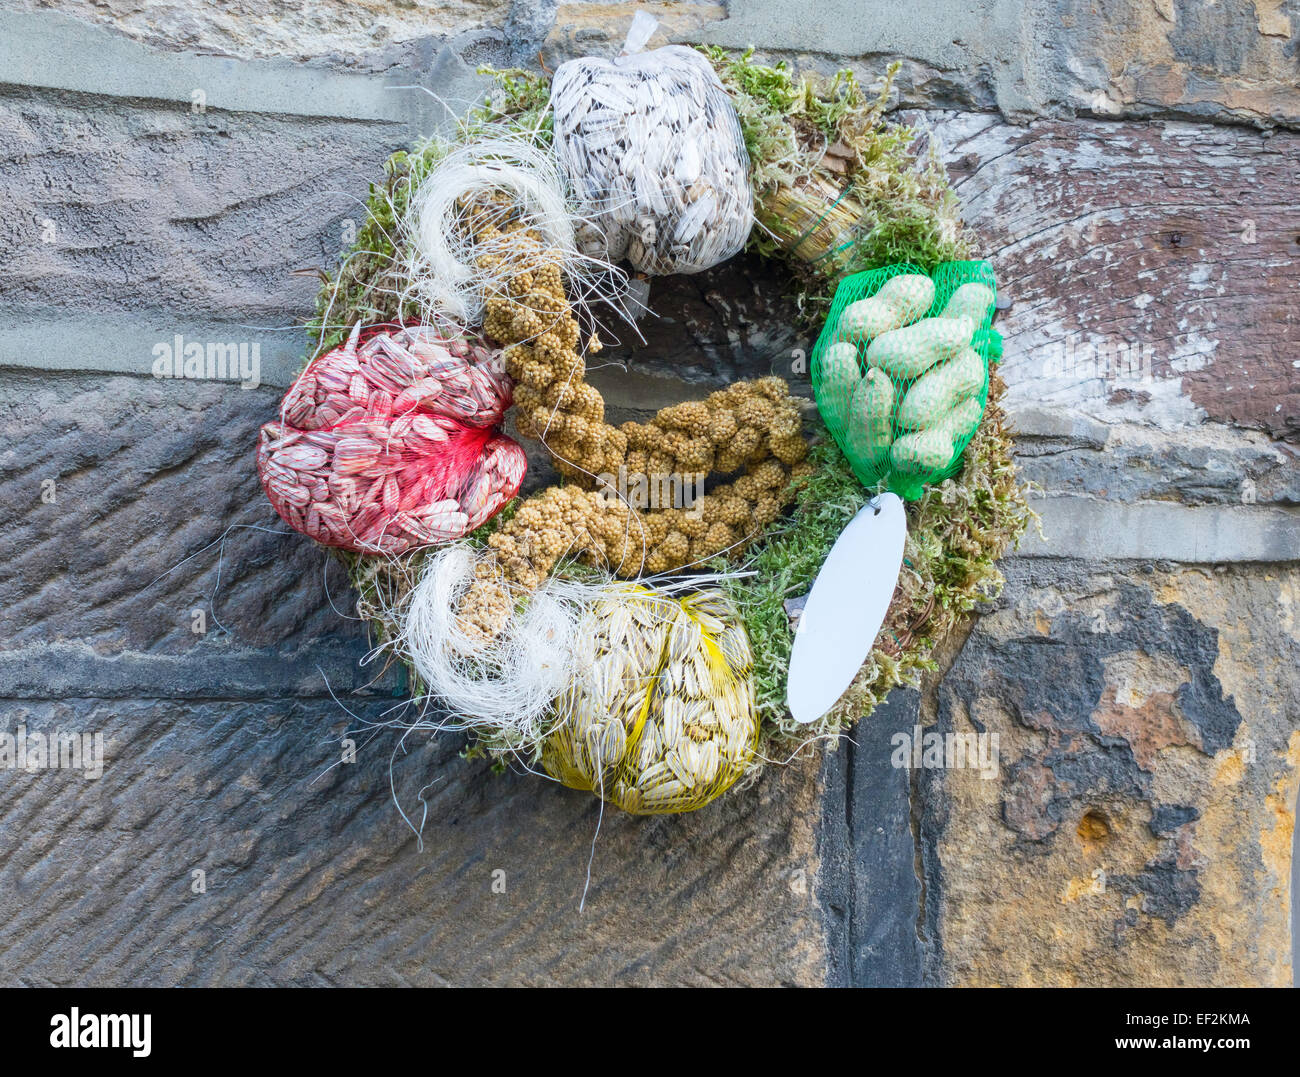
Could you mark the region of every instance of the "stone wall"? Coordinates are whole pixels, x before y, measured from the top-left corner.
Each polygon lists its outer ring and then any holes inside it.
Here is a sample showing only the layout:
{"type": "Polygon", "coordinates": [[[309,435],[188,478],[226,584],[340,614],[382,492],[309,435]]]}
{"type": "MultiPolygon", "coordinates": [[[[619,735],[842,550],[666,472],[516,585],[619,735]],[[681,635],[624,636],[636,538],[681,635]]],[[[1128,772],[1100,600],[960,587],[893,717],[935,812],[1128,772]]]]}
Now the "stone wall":
{"type": "MultiPolygon", "coordinates": [[[[770,0],[658,3],[187,3],[0,0],[0,430],[0,494],[14,539],[0,565],[0,730],[101,730],[108,746],[104,777],[0,771],[0,982],[8,984],[458,984],[521,983],[1290,984],[1290,883],[1300,741],[1300,325],[1294,315],[1300,251],[1300,8],[1293,1],[1065,0],[912,5],[819,0],[815,14],[770,0]],[[1004,597],[943,648],[942,669],[917,692],[900,691],[847,742],[689,816],[640,820],[601,811],[592,798],[460,759],[458,741],[366,732],[354,762],[339,762],[345,731],[385,721],[406,687],[396,674],[358,665],[368,647],[337,565],[278,527],[251,468],[254,437],[299,362],[320,268],[346,247],[381,159],[479,94],[478,63],[554,64],[581,51],[613,52],[635,6],[656,12],[669,38],[745,47],[819,71],[847,65],[869,79],[900,57],[899,107],[937,138],[1006,295],[1004,375],[1024,474],[1042,486],[1043,532],[1007,561],[1004,597]],[[181,337],[259,345],[258,387],[152,379],[153,347],[181,337]],[[894,767],[896,733],[997,733],[997,772],[894,767]]],[[[634,415],[745,373],[789,372],[792,350],[806,347],[771,271],[750,261],[655,286],[648,347],[619,349],[599,381],[617,415],[634,415]]]]}

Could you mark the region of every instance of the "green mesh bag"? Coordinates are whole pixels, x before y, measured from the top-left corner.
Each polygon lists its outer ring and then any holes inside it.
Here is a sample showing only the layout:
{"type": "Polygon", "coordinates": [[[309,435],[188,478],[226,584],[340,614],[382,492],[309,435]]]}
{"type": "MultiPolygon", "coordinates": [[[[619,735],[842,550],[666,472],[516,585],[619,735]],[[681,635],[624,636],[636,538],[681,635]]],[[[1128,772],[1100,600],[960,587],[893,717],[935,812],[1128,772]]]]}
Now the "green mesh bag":
{"type": "Polygon", "coordinates": [[[900,264],[844,277],[836,291],[831,311],[812,355],[811,374],[816,402],[826,426],[847,457],[857,477],[868,487],[887,489],[910,501],[919,497],[926,486],[954,474],[979,423],[987,397],[989,364],[1001,356],[1001,336],[991,328],[996,294],[993,270],[985,260],[940,263],[931,275],[912,265],[900,264]]]}

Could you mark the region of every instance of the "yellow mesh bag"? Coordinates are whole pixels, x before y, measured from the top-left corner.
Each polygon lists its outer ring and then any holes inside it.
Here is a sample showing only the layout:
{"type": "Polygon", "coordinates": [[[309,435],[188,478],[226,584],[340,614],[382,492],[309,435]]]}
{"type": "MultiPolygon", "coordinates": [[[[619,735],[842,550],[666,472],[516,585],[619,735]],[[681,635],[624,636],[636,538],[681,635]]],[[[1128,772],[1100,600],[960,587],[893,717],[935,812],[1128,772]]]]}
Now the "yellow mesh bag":
{"type": "Polygon", "coordinates": [[[759,726],[753,705],[752,656],[745,628],[723,594],[709,589],[679,599],[638,585],[615,585],[596,605],[582,631],[581,675],[554,704],[555,728],[542,744],[542,768],[566,786],[592,792],[633,814],[681,813],[698,809],[722,794],[747,771],[757,744],[759,726]]]}
{"type": "Polygon", "coordinates": [[[997,294],[991,267],[984,261],[942,262],[931,275],[911,265],[895,265],[846,277],[837,288],[830,314],[815,348],[810,369],[814,392],[823,421],[846,455],[856,475],[868,487],[882,486],[911,501],[920,496],[925,486],[954,474],[980,421],[987,396],[989,363],[1001,356],[1000,336],[990,328],[997,294]]]}

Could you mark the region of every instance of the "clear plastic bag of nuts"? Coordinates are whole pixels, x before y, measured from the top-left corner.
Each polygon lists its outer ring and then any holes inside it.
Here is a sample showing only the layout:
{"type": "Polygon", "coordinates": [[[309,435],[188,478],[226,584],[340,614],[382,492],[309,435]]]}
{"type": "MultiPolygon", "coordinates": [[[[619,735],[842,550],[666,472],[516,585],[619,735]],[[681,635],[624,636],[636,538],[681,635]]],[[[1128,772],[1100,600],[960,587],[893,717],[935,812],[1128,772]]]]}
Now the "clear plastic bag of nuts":
{"type": "Polygon", "coordinates": [[[728,259],[743,247],[754,220],[748,156],[735,110],[708,60],[694,49],[674,45],[642,52],[657,25],[655,18],[639,12],[634,19],[622,54],[614,59],[582,58],[563,63],[553,76],[551,96],[556,153],[581,221],[577,234],[585,254],[615,262],[625,257],[637,270],[656,275],[699,272],[728,259]]]}

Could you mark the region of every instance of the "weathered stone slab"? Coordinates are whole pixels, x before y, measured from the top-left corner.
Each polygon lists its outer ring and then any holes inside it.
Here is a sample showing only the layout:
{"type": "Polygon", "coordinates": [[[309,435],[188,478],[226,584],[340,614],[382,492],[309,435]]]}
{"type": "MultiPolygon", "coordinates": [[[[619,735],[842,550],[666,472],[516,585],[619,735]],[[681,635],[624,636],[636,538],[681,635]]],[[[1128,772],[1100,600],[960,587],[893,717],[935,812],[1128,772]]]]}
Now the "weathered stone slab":
{"type": "Polygon", "coordinates": [[[996,777],[985,778],[970,768],[924,769],[921,796],[928,914],[941,951],[944,982],[956,984],[1122,985],[1279,985],[1291,983],[1289,883],[1300,755],[1297,604],[1300,575],[1294,567],[1215,570],[1198,567],[1137,571],[1015,561],[1007,593],[994,611],[981,618],[922,718],[938,733],[997,735],[1001,752],[996,777]]]}
{"type": "Polygon", "coordinates": [[[1026,420],[1028,409],[1016,413],[1016,456],[1023,475],[1054,496],[1067,495],[1127,502],[1148,500],[1181,502],[1188,505],[1300,503],[1300,460],[1291,444],[1216,423],[1164,433],[1145,425],[1128,423],[1109,425],[1069,412],[1052,413],[1062,422],[1054,429],[1026,420]],[[1073,425],[1078,433],[1062,433],[1073,425]]]}
{"type": "Polygon", "coordinates": [[[439,44],[450,41],[467,53],[482,47],[483,38],[493,39],[500,53],[511,4],[506,0],[417,0],[401,5],[375,0],[307,9],[291,0],[271,0],[252,10],[193,5],[182,0],[162,0],[141,9],[118,4],[109,7],[79,0],[58,0],[56,13],[37,0],[5,0],[3,16],[9,33],[32,52],[44,33],[76,34],[66,24],[75,21],[100,33],[94,40],[101,54],[131,58],[130,45],[141,45],[154,52],[226,59],[289,61],[280,70],[299,72],[301,83],[337,69],[372,74],[430,59],[439,44]],[[103,42],[109,37],[118,39],[118,47],[103,42]]]}
{"type": "Polygon", "coordinates": [[[936,120],[936,127],[970,222],[996,267],[1001,291],[1012,302],[998,322],[1007,342],[1002,371],[1009,387],[1008,408],[1068,409],[1109,424],[1128,421],[1165,430],[1212,422],[1246,426],[1293,442],[1300,433],[1300,382],[1293,362],[1300,351],[1300,329],[1288,314],[1300,275],[1300,207],[1295,196],[1300,164],[1300,136],[1177,123],[1037,122],[1020,129],[971,115],[936,120]]]}
{"type": "Polygon", "coordinates": [[[1131,504],[1085,498],[1052,496],[1033,502],[1042,519],[1042,535],[1033,527],[1022,542],[1019,553],[1032,557],[1064,557],[1088,560],[1166,560],[1211,565],[1232,562],[1300,562],[1300,514],[1293,507],[1205,505],[1194,507],[1163,501],[1147,501],[1131,504]]]}
{"type": "Polygon", "coordinates": [[[831,963],[830,982],[834,986],[920,987],[935,975],[933,945],[922,935],[923,881],[917,870],[917,847],[912,827],[914,784],[907,769],[890,766],[895,733],[912,730],[919,716],[920,698],[916,691],[900,689],[825,756],[825,790],[819,845],[821,860],[820,891],[827,917],[827,952],[831,963]]]}
{"type": "Polygon", "coordinates": [[[1300,117],[1300,97],[1294,84],[1294,13],[1275,2],[1262,5],[1205,5],[1196,0],[1131,0],[1103,5],[1074,0],[1028,5],[1012,0],[989,0],[957,6],[932,2],[904,7],[882,3],[864,6],[847,0],[820,0],[813,18],[804,7],[765,0],[732,0],[727,19],[704,28],[702,39],[737,49],[749,46],[818,66],[838,66],[844,57],[856,59],[863,74],[874,78],[882,62],[896,57],[905,61],[902,92],[906,100],[930,104],[999,109],[1010,118],[1077,112],[1108,115],[1215,117],[1265,124],[1296,124],[1300,117]]]}
{"type": "MultiPolygon", "coordinates": [[[[4,19],[21,57],[38,51],[42,33],[74,34],[63,14],[117,36],[120,43],[99,44],[96,54],[121,54],[137,41],[161,52],[301,62],[296,82],[333,86],[328,77],[339,70],[400,74],[424,72],[441,49],[449,47],[470,62],[532,64],[541,50],[551,66],[574,55],[617,53],[635,10],[647,10],[659,17],[664,40],[716,43],[828,71],[848,64],[870,83],[894,57],[905,63],[898,86],[904,104],[998,110],[1017,121],[1043,115],[1169,117],[1295,127],[1300,121],[1300,93],[1296,87],[1296,13],[1285,0],[1259,0],[1252,4],[1206,4],[1198,0],[1121,0],[1103,5],[1077,0],[1028,5],[1012,0],[988,0],[956,7],[931,0],[903,8],[880,1],[820,0],[813,6],[754,0],[631,3],[627,2],[466,0],[444,5],[422,0],[398,7],[377,0],[307,11],[291,0],[271,0],[252,14],[167,0],[143,10],[106,9],[90,0],[60,0],[56,16],[35,0],[5,0],[4,19]]],[[[93,62],[61,79],[81,77],[102,66],[110,82],[114,67],[93,62]]]]}
{"type": "Polygon", "coordinates": [[[61,14],[0,11],[0,86],[33,87],[137,100],[179,103],[183,108],[393,122],[429,130],[444,126],[480,96],[483,83],[452,48],[439,49],[417,72],[399,71],[387,78],[331,70],[318,64],[301,64],[284,60],[240,61],[188,51],[172,52],[147,48],[119,34],[61,14]]]}
{"type": "Polygon", "coordinates": [[[186,656],[229,645],[291,649],[338,632],[350,607],[340,566],[288,531],[269,508],[255,475],[256,430],[276,409],[274,390],[246,391],[226,385],[133,378],[46,378],[27,372],[7,376],[0,416],[0,502],[11,525],[12,555],[0,560],[0,644],[11,647],[76,641],[108,656],[125,651],[186,656]],[[201,631],[196,632],[195,610],[202,612],[201,631]]]}
{"type": "MultiPolygon", "coordinates": [[[[5,727],[40,731],[100,731],[107,741],[107,763],[98,781],[69,770],[0,771],[0,813],[8,837],[0,864],[0,914],[9,928],[0,940],[0,981],[7,985],[323,985],[770,984],[816,985],[826,976],[813,835],[819,788],[815,764],[794,768],[688,816],[642,819],[600,810],[597,800],[526,774],[496,776],[482,763],[459,760],[456,737],[408,736],[401,751],[394,731],[371,740],[356,732],[357,761],[341,763],[347,717],[334,702],[269,699],[246,704],[78,699],[5,705],[5,727]],[[390,778],[404,810],[418,828],[427,805],[422,848],[393,805],[390,778]],[[195,893],[195,871],[202,871],[205,892],[195,893]],[[591,885],[579,912],[590,860],[591,885]]],[[[381,721],[391,701],[349,701],[366,721],[381,721]]]]}
{"type": "MultiPolygon", "coordinates": [[[[0,181],[12,210],[0,225],[0,291],[11,317],[42,315],[54,325],[62,307],[79,315],[167,315],[175,333],[195,333],[212,322],[248,324],[246,334],[303,323],[313,310],[318,278],[296,272],[336,261],[363,218],[361,202],[386,156],[410,138],[397,125],[295,120],[165,106],[139,107],[16,89],[0,98],[0,181]]],[[[148,352],[136,359],[134,369],[148,371],[148,352]]]]}

